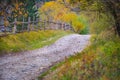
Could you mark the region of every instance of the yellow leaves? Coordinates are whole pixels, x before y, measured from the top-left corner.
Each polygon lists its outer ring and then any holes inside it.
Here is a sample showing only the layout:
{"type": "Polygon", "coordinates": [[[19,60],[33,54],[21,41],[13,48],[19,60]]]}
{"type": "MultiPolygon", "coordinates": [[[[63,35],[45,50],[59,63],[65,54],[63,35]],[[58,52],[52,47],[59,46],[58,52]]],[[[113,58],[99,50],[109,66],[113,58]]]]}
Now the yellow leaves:
{"type": "Polygon", "coordinates": [[[54,20],[60,20],[61,17],[65,14],[69,12],[69,9],[64,6],[64,5],[54,1],[49,1],[51,2],[46,2],[39,10],[40,13],[43,13],[39,15],[41,16],[39,17],[44,17],[44,20],[46,16],[48,19],[48,17],[53,19],[54,20]]]}
{"type": "Polygon", "coordinates": [[[45,14],[48,18],[48,16],[53,18],[55,20],[62,20],[66,22],[69,22],[75,18],[76,18],[76,14],[71,12],[71,11],[62,4],[61,4],[57,2],[52,1],[50,2],[46,2],[45,5],[42,6],[39,10],[40,13],[41,11],[42,15],[40,16],[45,16],[45,14]]]}
{"type": "Polygon", "coordinates": [[[61,20],[66,21],[64,22],[69,22],[75,20],[77,17],[78,16],[74,13],[66,13],[68,14],[64,14],[61,18],[61,20]]]}
{"type": "Polygon", "coordinates": [[[74,29],[76,32],[80,32],[84,27],[84,25],[78,21],[74,21],[76,22],[73,22],[74,29]]]}
{"type": "Polygon", "coordinates": [[[85,26],[82,22],[77,19],[74,19],[72,22],[74,30],[76,31],[74,32],[78,32],[78,33],[85,28],[85,26]]]}
{"type": "Polygon", "coordinates": [[[45,3],[46,6],[49,7],[53,6],[55,3],[56,2],[53,1],[45,3]]]}
{"type": "Polygon", "coordinates": [[[52,8],[55,3],[54,1],[50,1],[52,2],[47,2],[44,4],[45,5],[40,8],[40,9],[46,11],[52,8]]]}
{"type": "Polygon", "coordinates": [[[64,5],[66,4],[69,4],[69,0],[66,0],[63,2],[63,0],[56,0],[58,1],[53,1],[47,2],[39,9],[40,15],[40,16],[43,20],[50,19],[57,21],[62,21],[68,23],[73,22],[73,25],[72,25],[74,28],[76,32],[79,32],[86,26],[84,25],[83,24],[79,19],[78,21],[78,15],[75,13],[69,10],[71,9],[65,7],[67,6],[64,5]],[[66,3],[64,4],[61,3],[66,3]]]}
{"type": "Polygon", "coordinates": [[[78,19],[79,16],[74,12],[70,11],[70,9],[66,7],[66,3],[67,4],[69,5],[69,1],[71,0],[64,0],[66,1],[60,0],[56,0],[58,1],[54,1],[46,2],[40,9],[39,7],[40,18],[42,18],[44,20],[52,19],[52,20],[65,22],[68,23],[72,22],[73,24],[72,25],[76,32],[80,32],[81,30],[85,28],[85,24],[82,22],[83,21],[78,19]]]}

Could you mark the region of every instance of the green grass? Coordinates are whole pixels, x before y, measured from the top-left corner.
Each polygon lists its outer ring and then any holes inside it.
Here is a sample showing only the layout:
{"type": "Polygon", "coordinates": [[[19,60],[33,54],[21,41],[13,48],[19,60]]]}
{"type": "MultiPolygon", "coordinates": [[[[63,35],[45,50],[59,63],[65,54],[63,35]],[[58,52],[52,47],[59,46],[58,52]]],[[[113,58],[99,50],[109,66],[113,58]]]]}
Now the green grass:
{"type": "MultiPolygon", "coordinates": [[[[45,74],[40,76],[42,77],[38,79],[41,80],[42,78],[45,80],[120,80],[120,37],[114,34],[114,27],[112,26],[115,26],[114,19],[112,15],[108,13],[104,14],[105,13],[101,13],[100,12],[99,17],[98,16],[97,18],[98,14],[91,12],[90,13],[86,12],[85,11],[85,15],[84,12],[80,15],[82,16],[83,14],[87,19],[88,17],[89,26],[90,26],[89,30],[90,30],[89,32],[93,34],[91,40],[91,45],[89,46],[82,52],[70,57],[64,61],[59,65],[51,70],[51,69],[44,73],[42,74],[45,74]]],[[[86,32],[86,29],[85,30],[86,32]]],[[[83,32],[84,34],[84,31],[83,32]]]]}
{"type": "MultiPolygon", "coordinates": [[[[78,55],[72,56],[61,63],[58,64],[57,67],[56,67],[51,70],[51,69],[41,77],[45,79],[46,80],[119,80],[120,78],[120,74],[119,70],[120,66],[120,38],[116,36],[110,31],[105,31],[98,35],[94,35],[91,39],[92,44],[88,47],[81,53],[76,54],[78,55]]],[[[38,79],[41,80],[41,79],[42,78],[38,79]]]]}
{"type": "MultiPolygon", "coordinates": [[[[45,73],[39,80],[40,80],[43,78],[45,80],[120,80],[120,37],[119,37],[113,33],[115,33],[113,28],[115,28],[112,26],[115,26],[114,19],[112,15],[108,12],[109,13],[104,13],[96,14],[96,12],[85,12],[83,11],[80,15],[87,19],[89,23],[90,28],[88,29],[90,33],[94,34],[91,39],[91,45],[86,48],[83,52],[75,54],[77,55],[72,56],[61,63],[61,65],[59,65],[51,70],[51,69],[46,72],[45,73]]],[[[81,33],[86,33],[87,28],[82,32],[81,30],[81,33]]]]}
{"type": "Polygon", "coordinates": [[[73,32],[68,31],[52,30],[48,30],[46,31],[34,31],[21,33],[7,36],[5,37],[0,37],[0,55],[9,53],[18,52],[22,51],[31,50],[43,47],[43,46],[52,44],[53,43],[59,38],[65,35],[67,35],[73,32]]]}
{"type": "Polygon", "coordinates": [[[58,63],[57,63],[53,65],[53,66],[48,69],[50,70],[47,70],[38,77],[38,80],[44,79],[43,78],[47,75],[51,73],[49,72],[52,72],[57,69],[57,68],[65,63],[65,61],[63,61],[58,63]]]}

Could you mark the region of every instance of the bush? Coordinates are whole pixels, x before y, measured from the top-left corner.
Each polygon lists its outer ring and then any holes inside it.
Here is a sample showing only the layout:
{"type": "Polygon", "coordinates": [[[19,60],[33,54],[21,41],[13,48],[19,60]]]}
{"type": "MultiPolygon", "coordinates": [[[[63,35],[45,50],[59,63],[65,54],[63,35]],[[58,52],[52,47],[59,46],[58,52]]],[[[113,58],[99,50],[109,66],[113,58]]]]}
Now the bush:
{"type": "Polygon", "coordinates": [[[73,25],[72,25],[75,31],[76,32],[82,34],[88,34],[89,32],[89,28],[88,23],[86,19],[83,19],[86,17],[82,16],[77,16],[77,18],[72,21],[73,25]]]}

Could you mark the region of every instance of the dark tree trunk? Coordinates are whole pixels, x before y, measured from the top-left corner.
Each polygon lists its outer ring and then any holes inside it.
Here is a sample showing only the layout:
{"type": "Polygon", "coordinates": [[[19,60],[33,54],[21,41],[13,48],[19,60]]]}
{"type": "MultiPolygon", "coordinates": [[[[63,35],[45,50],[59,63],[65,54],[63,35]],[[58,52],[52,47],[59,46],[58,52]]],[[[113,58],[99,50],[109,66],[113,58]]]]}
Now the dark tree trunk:
{"type": "Polygon", "coordinates": [[[120,21],[116,21],[115,25],[116,23],[116,30],[118,35],[120,36],[120,21]]]}
{"type": "Polygon", "coordinates": [[[106,6],[106,10],[109,10],[113,16],[115,21],[115,29],[116,33],[120,36],[120,5],[119,7],[120,0],[105,0],[107,1],[102,1],[104,2],[106,6]]]}
{"type": "Polygon", "coordinates": [[[120,12],[120,8],[118,7],[117,7],[113,9],[113,13],[112,13],[114,17],[115,21],[115,28],[118,35],[120,36],[120,14],[119,16],[120,12]]]}

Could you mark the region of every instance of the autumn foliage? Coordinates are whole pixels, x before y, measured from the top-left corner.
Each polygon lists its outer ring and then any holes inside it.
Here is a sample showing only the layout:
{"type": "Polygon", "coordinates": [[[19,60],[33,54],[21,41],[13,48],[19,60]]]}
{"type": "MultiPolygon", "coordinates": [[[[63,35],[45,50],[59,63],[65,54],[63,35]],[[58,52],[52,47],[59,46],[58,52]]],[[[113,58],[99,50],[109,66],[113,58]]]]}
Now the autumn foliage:
{"type": "MultiPolygon", "coordinates": [[[[87,24],[87,21],[84,20],[82,21],[82,18],[81,20],[77,19],[82,17],[78,17],[80,16],[78,15],[74,12],[69,9],[71,8],[65,7],[67,6],[62,3],[65,3],[61,0],[57,0],[59,1],[53,1],[47,2],[40,8],[39,9],[39,17],[43,19],[44,20],[53,20],[58,22],[71,23],[72,23],[72,25],[75,31],[76,32],[80,33],[81,31],[87,27],[89,26],[86,26],[87,24]],[[86,23],[84,23],[82,22],[85,21],[86,23]]],[[[70,0],[66,1],[69,2],[69,1],[70,0]]]]}

